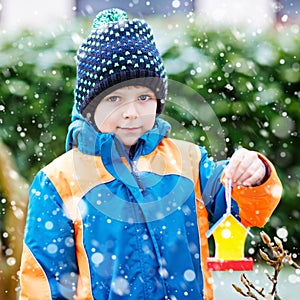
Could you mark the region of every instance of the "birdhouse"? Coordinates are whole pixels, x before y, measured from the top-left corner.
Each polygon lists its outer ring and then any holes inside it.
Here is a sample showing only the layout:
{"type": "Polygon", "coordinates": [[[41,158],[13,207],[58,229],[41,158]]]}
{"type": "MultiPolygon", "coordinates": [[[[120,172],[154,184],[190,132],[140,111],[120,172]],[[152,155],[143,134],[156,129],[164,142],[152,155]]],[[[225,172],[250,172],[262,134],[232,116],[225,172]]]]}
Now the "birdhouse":
{"type": "Polygon", "coordinates": [[[248,231],[233,215],[229,213],[225,213],[221,219],[206,233],[207,237],[213,235],[215,243],[215,257],[209,257],[207,263],[209,269],[214,271],[237,270],[253,270],[253,260],[250,258],[244,258],[244,249],[247,235],[248,231]]]}
{"type": "Polygon", "coordinates": [[[253,262],[252,258],[244,258],[244,248],[248,231],[231,213],[231,179],[225,179],[225,198],[227,207],[226,212],[212,227],[206,234],[207,238],[213,235],[215,243],[215,257],[209,257],[207,261],[207,266],[209,270],[215,271],[238,270],[253,270],[253,262]]]}

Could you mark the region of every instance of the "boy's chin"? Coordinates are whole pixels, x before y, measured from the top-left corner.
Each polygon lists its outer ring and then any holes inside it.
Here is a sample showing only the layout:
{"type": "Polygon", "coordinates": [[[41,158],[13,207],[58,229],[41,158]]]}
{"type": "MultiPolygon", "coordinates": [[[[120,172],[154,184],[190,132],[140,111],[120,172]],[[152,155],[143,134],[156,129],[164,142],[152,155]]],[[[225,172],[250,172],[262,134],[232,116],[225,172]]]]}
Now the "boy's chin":
{"type": "Polygon", "coordinates": [[[123,139],[119,137],[119,138],[122,143],[126,148],[130,148],[130,147],[135,145],[137,142],[138,138],[134,138],[130,139],[126,138],[128,139],[123,139]]]}

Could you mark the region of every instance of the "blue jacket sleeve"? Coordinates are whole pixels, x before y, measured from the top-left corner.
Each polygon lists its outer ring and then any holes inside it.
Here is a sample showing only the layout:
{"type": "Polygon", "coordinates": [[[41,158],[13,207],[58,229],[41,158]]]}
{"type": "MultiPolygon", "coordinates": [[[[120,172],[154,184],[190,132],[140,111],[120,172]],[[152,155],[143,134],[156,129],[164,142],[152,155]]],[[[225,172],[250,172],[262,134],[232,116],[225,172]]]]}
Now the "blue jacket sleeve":
{"type": "MultiPolygon", "coordinates": [[[[66,215],[63,203],[59,195],[48,177],[41,171],[40,171],[33,181],[30,191],[30,197],[25,232],[24,242],[26,247],[39,265],[45,276],[45,281],[48,281],[51,295],[51,299],[72,299],[76,291],[78,267],[77,269],[76,253],[74,242],[74,229],[72,220],[66,215]]],[[[36,290],[34,287],[40,279],[34,277],[34,272],[25,271],[31,268],[27,263],[25,255],[22,259],[21,279],[21,294],[28,296],[28,299],[35,299],[36,295],[29,295],[36,290]],[[22,276],[29,276],[30,278],[22,278],[22,276]],[[22,288],[22,282],[27,283],[22,288]]]]}
{"type": "MultiPolygon", "coordinates": [[[[208,212],[208,217],[210,222],[214,223],[220,219],[226,211],[225,189],[220,180],[224,169],[228,161],[224,160],[216,162],[209,158],[206,150],[202,147],[200,147],[201,154],[200,169],[200,185],[202,197],[206,208],[208,212]]],[[[231,212],[238,220],[239,209],[236,201],[232,199],[231,208],[231,212]]]]}

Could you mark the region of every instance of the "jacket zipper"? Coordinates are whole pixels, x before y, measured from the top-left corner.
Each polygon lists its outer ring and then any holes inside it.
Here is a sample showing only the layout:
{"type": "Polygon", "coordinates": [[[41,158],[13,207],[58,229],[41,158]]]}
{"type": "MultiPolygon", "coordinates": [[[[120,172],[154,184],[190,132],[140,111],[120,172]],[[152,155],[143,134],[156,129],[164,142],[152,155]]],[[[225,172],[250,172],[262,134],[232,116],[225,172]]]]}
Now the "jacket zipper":
{"type": "Polygon", "coordinates": [[[137,166],[137,160],[132,160],[132,164],[131,165],[132,173],[142,194],[144,195],[145,191],[145,189],[143,185],[139,176],[139,172],[137,166]]]}

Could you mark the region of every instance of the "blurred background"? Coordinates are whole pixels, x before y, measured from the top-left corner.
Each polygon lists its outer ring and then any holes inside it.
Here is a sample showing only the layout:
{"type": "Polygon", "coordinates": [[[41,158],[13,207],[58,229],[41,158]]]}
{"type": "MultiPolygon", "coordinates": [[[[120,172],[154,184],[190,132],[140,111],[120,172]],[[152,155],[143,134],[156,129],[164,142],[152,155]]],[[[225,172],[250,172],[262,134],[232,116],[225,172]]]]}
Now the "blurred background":
{"type": "MultiPolygon", "coordinates": [[[[212,156],[218,159],[229,157],[234,148],[241,146],[262,152],[274,162],[284,186],[282,201],[264,229],[271,237],[278,236],[295,260],[299,260],[300,250],[300,82],[300,0],[151,0],[147,1],[135,0],[122,1],[116,0],[55,0],[49,1],[27,0],[0,0],[0,300],[15,300],[18,288],[18,275],[29,185],[37,171],[65,151],[64,145],[73,102],[73,91],[76,73],[74,56],[79,45],[90,29],[91,22],[99,10],[111,7],[123,8],[135,17],[144,18],[151,24],[170,79],[189,87],[192,92],[185,94],[189,101],[178,104],[176,90],[170,92],[163,118],[181,123],[173,129],[172,137],[187,139],[205,146],[212,156]],[[195,92],[212,109],[213,115],[201,113],[200,101],[192,101],[195,92]],[[215,143],[211,137],[216,128],[222,128],[216,137],[221,143],[215,143]]],[[[260,258],[257,253],[262,244],[258,234],[261,229],[254,228],[246,248],[246,256],[253,256],[261,270],[260,258]]],[[[282,279],[284,293],[289,290],[294,292],[300,281],[300,273],[292,271],[282,279]]],[[[216,292],[221,291],[235,279],[229,278],[227,284],[217,276],[216,292]]]]}

